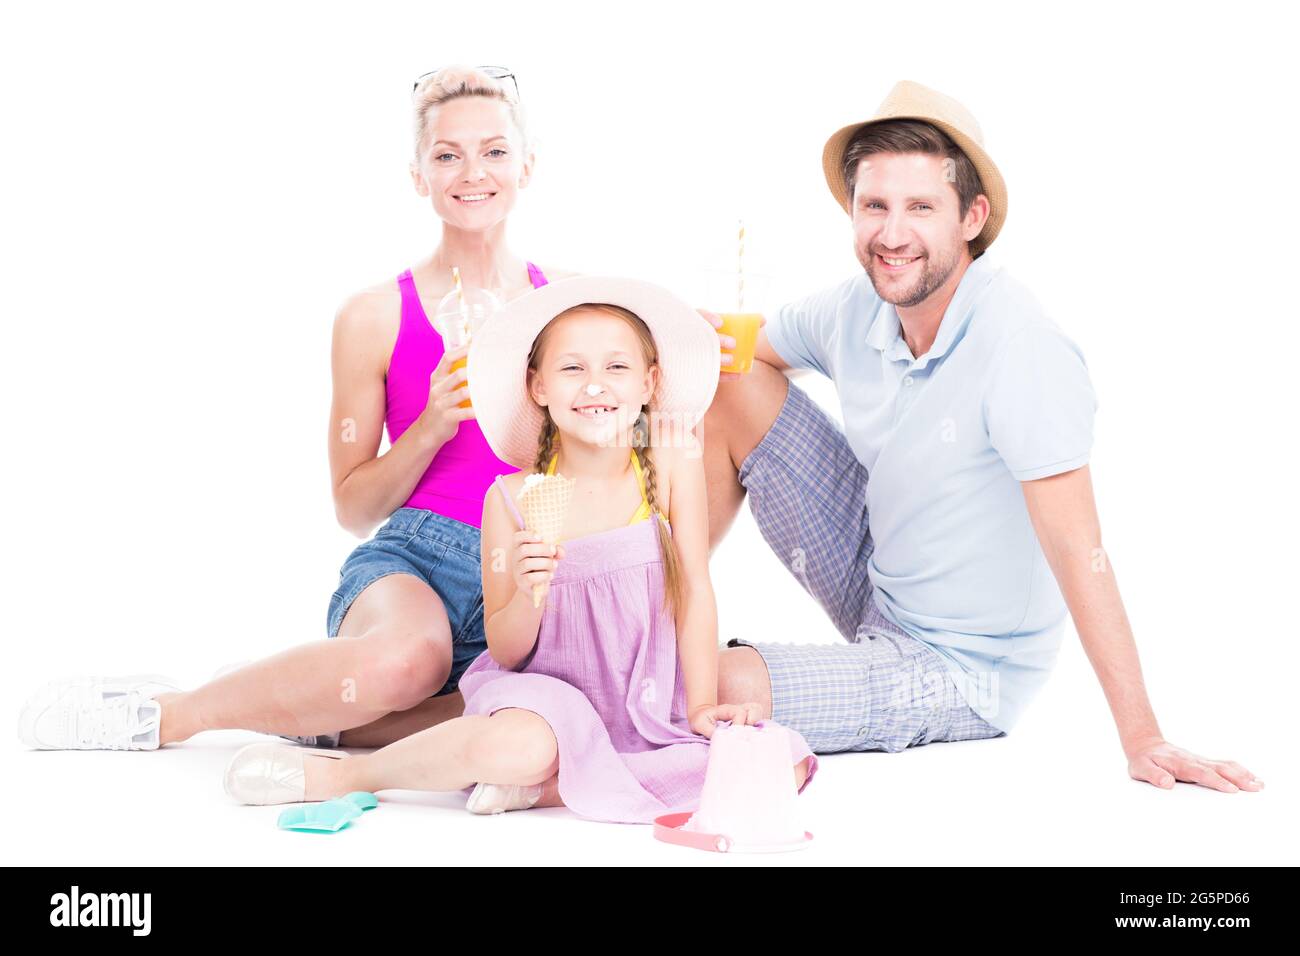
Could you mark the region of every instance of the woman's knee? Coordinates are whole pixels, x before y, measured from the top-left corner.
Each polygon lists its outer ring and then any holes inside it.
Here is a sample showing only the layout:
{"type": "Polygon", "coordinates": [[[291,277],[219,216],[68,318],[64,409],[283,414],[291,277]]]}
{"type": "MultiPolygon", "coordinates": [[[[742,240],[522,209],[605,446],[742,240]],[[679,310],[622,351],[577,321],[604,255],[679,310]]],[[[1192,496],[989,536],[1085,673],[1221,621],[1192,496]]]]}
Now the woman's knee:
{"type": "Polygon", "coordinates": [[[357,677],[359,694],[371,689],[368,695],[380,707],[392,712],[410,709],[439,691],[450,676],[452,657],[450,633],[432,628],[394,628],[382,626],[362,637],[367,646],[357,677]]]}

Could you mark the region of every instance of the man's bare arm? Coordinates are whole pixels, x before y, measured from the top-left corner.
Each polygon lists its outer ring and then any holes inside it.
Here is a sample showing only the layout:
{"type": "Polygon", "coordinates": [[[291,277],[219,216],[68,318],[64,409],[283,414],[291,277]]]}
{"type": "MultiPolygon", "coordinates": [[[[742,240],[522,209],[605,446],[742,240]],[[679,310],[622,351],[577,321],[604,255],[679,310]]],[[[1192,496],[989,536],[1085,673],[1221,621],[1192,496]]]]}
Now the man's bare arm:
{"type": "Polygon", "coordinates": [[[1111,562],[1104,549],[1088,466],[1051,477],[1022,482],[1022,489],[1036,534],[1061,590],[1086,653],[1106,695],[1129,765],[1130,776],[1169,789],[1176,779],[1230,792],[1259,789],[1262,785],[1249,771],[1234,762],[1205,759],[1167,743],[1161,734],[1145,688],[1134,638],[1118,589],[1111,562]]]}
{"type": "MultiPolygon", "coordinates": [[[[791,367],[780,356],[771,345],[764,327],[760,326],[758,333],[755,350],[755,357],[781,371],[788,371],[791,367]]],[[[765,327],[765,318],[762,323],[765,327]]]]}

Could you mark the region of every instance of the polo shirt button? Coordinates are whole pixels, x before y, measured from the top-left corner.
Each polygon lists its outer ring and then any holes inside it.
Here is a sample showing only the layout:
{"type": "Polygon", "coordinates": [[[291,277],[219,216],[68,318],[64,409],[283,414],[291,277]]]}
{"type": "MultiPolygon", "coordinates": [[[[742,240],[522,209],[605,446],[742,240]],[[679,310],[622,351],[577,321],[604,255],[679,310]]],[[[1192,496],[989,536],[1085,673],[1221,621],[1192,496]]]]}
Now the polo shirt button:
{"type": "Polygon", "coordinates": [[[906,377],[904,380],[904,384],[907,386],[911,386],[913,383],[913,379],[910,377],[906,377]]]}

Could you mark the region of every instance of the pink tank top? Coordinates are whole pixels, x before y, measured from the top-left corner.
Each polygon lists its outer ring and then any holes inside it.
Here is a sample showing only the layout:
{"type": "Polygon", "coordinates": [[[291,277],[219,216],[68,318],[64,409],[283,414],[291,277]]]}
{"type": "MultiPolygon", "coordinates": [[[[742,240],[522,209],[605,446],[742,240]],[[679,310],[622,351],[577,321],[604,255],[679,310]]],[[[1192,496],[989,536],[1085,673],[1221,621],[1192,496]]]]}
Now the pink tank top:
{"type": "MultiPolygon", "coordinates": [[[[495,476],[520,470],[498,458],[490,448],[476,420],[461,421],[455,434],[435,455],[403,507],[425,509],[480,528],[484,497],[495,476]]],[[[390,443],[395,443],[427,406],[430,376],[445,352],[444,343],[423,309],[409,269],[398,277],[401,299],[401,320],[386,379],[386,426],[390,443]]],[[[528,262],[529,278],[535,289],[548,283],[540,269],[528,262]]]]}

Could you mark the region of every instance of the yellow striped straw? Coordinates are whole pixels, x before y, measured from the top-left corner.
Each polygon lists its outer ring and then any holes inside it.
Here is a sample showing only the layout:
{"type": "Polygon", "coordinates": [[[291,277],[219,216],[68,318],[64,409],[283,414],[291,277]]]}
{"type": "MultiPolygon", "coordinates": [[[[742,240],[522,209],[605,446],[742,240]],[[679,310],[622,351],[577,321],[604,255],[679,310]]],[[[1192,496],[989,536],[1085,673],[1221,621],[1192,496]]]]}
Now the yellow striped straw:
{"type": "Polygon", "coordinates": [[[738,239],[738,312],[744,312],[744,294],[745,290],[744,271],[745,228],[742,219],[739,224],[738,239]]]}
{"type": "Polygon", "coordinates": [[[452,270],[454,286],[457,296],[461,318],[461,335],[462,343],[468,336],[470,323],[467,304],[465,298],[458,266],[453,266],[452,270]]]}

